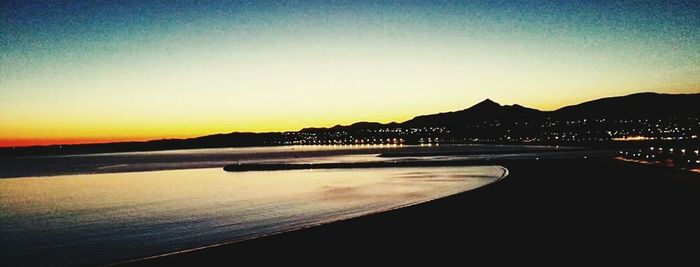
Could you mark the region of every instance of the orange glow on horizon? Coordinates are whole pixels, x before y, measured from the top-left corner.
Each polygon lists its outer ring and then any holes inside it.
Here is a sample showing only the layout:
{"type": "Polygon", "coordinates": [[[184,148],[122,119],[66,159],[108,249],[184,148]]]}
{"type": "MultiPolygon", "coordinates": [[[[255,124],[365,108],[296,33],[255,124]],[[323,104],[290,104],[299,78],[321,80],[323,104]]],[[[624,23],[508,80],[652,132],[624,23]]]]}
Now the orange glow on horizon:
{"type": "Polygon", "coordinates": [[[92,144],[121,142],[136,142],[160,139],[179,138],[187,138],[185,137],[146,137],[124,138],[88,138],[78,137],[76,138],[4,138],[0,139],[0,148],[15,147],[45,146],[58,145],[92,144]]]}
{"type": "Polygon", "coordinates": [[[615,4],[613,9],[596,4],[582,4],[574,10],[567,6],[508,3],[497,5],[478,3],[377,3],[289,3],[270,4],[263,1],[222,1],[235,3],[207,3],[163,5],[155,1],[141,1],[137,8],[113,1],[85,6],[66,3],[57,9],[19,1],[8,8],[2,5],[0,28],[0,147],[132,141],[193,137],[232,132],[272,132],[295,131],[308,127],[330,127],[361,122],[403,122],[417,116],[462,110],[488,98],[503,105],[515,104],[546,111],[601,98],[645,92],[668,93],[700,93],[700,43],[693,37],[700,36],[696,21],[696,4],[615,4]],[[591,20],[602,16],[621,19],[591,20]]]}

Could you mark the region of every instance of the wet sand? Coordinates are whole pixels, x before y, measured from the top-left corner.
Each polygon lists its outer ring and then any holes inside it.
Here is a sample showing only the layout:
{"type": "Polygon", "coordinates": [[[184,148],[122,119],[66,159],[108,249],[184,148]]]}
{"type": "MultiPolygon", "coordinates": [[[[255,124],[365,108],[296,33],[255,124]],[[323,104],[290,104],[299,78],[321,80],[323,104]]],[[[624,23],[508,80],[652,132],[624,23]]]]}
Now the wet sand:
{"type": "Polygon", "coordinates": [[[607,159],[565,159],[559,160],[513,160],[489,161],[488,165],[499,165],[507,167],[510,175],[496,183],[471,191],[423,204],[312,228],[216,247],[131,263],[129,265],[165,265],[312,264],[317,265],[358,264],[446,264],[456,261],[464,263],[482,262],[497,263],[545,263],[566,264],[587,262],[593,264],[644,262],[653,259],[667,263],[686,258],[694,259],[700,234],[700,219],[697,214],[700,197],[700,175],[658,166],[644,165],[607,159]]]}

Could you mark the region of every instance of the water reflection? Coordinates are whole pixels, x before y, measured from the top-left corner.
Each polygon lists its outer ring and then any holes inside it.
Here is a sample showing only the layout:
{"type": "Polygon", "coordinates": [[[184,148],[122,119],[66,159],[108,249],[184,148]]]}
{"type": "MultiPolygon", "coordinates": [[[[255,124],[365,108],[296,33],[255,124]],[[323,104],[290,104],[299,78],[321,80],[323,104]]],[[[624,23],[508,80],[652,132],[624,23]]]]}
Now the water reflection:
{"type": "Polygon", "coordinates": [[[394,168],[326,170],[307,170],[228,173],[218,168],[165,171],[62,176],[10,179],[0,179],[0,246],[0,265],[91,264],[108,263],[253,237],[258,235],[343,219],[429,200],[469,190],[492,182],[505,173],[501,167],[485,167],[394,168]]]}

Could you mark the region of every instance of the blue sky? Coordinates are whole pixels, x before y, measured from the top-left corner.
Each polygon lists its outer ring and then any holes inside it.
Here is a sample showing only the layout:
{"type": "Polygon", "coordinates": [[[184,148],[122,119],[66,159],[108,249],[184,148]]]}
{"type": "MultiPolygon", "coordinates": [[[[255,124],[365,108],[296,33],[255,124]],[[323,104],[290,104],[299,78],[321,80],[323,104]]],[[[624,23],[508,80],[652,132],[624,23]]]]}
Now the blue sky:
{"type": "Polygon", "coordinates": [[[326,126],[363,120],[388,122],[406,120],[416,115],[464,108],[488,97],[505,104],[516,103],[546,110],[600,97],[646,91],[674,93],[700,92],[700,2],[696,1],[3,1],[0,7],[0,139],[77,139],[124,140],[192,136],[217,132],[291,130],[307,126],[326,126]]]}

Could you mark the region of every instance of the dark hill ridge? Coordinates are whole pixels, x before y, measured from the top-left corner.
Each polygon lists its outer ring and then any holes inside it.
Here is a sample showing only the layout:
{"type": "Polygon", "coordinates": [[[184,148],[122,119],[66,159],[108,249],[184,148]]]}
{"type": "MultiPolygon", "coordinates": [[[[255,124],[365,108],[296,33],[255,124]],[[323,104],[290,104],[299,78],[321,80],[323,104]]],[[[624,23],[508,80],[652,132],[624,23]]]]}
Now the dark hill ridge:
{"type": "MultiPolygon", "coordinates": [[[[352,139],[367,130],[375,130],[389,128],[445,127],[453,133],[451,138],[477,137],[484,140],[499,140],[506,132],[513,137],[537,136],[543,121],[548,118],[560,121],[584,119],[687,119],[683,123],[691,136],[697,133],[697,120],[700,116],[700,93],[690,94],[674,94],[640,93],[624,96],[604,98],[564,107],[554,111],[542,111],[517,105],[501,105],[489,99],[483,101],[464,110],[419,116],[405,122],[399,123],[358,122],[348,126],[337,125],[329,128],[305,128],[297,132],[245,133],[238,132],[210,135],[186,139],[167,139],[142,142],[127,142],[96,144],[42,146],[15,148],[0,148],[0,156],[13,156],[59,154],[75,154],[180,149],[255,146],[284,145],[289,144],[310,144],[302,140],[320,141],[324,138],[352,139]],[[346,132],[348,136],[338,136],[335,132],[346,132]],[[315,133],[321,133],[317,137],[309,139],[315,133]]],[[[584,125],[574,129],[557,129],[562,132],[585,134],[610,130],[627,132],[631,129],[641,129],[642,125],[617,125],[613,120],[610,125],[603,125],[596,129],[584,125]]],[[[409,142],[415,143],[419,138],[428,136],[409,135],[397,136],[390,133],[376,135],[377,138],[405,138],[409,142]]]]}
{"type": "Polygon", "coordinates": [[[346,130],[388,128],[402,127],[406,128],[419,127],[439,127],[458,128],[466,124],[477,122],[494,120],[505,121],[522,121],[539,120],[548,117],[561,120],[589,118],[621,119],[695,117],[700,117],[700,109],[698,105],[700,101],[700,93],[694,94],[675,94],[639,93],[630,95],[598,99],[574,105],[566,106],[554,111],[541,111],[516,104],[512,105],[501,105],[489,99],[483,101],[463,110],[418,116],[405,122],[384,124],[374,122],[362,122],[347,126],[337,125],[331,128],[304,128],[302,132],[346,130]]]}
{"type": "Polygon", "coordinates": [[[454,127],[465,123],[489,120],[506,120],[510,121],[535,118],[543,115],[543,112],[535,109],[528,108],[518,105],[501,105],[489,99],[487,99],[469,108],[460,111],[441,113],[436,114],[419,116],[400,124],[405,127],[424,127],[428,126],[449,127],[454,127]]]}
{"type": "Polygon", "coordinates": [[[359,122],[346,126],[338,125],[328,128],[314,128],[312,127],[308,128],[304,128],[298,132],[329,132],[341,130],[349,130],[370,129],[391,128],[400,127],[399,123],[393,122],[385,124],[377,122],[359,122]]]}
{"type": "Polygon", "coordinates": [[[299,132],[325,132],[341,130],[352,131],[350,130],[369,129],[391,128],[402,127],[406,128],[417,127],[454,127],[464,123],[497,119],[510,121],[514,120],[536,118],[543,116],[545,112],[515,104],[513,105],[501,105],[489,99],[487,99],[463,110],[418,116],[405,122],[399,123],[393,122],[385,124],[374,122],[360,122],[346,126],[338,125],[328,128],[304,128],[299,132]]]}
{"type": "Polygon", "coordinates": [[[558,118],[618,118],[622,119],[631,118],[653,118],[690,117],[696,117],[700,116],[700,94],[669,94],[647,93],[640,93],[624,96],[604,98],[564,107],[552,112],[552,115],[558,118]]]}

